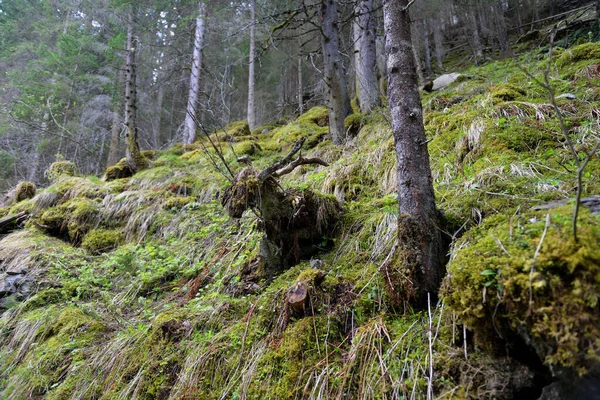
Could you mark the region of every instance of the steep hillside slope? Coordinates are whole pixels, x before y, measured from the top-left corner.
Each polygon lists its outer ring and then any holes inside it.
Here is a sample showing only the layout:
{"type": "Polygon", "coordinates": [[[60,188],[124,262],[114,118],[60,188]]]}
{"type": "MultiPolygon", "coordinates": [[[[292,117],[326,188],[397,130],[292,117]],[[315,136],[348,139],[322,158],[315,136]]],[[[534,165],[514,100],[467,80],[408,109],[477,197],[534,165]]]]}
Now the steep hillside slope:
{"type": "MultiPolygon", "coordinates": [[[[583,390],[600,357],[600,218],[584,206],[578,222],[579,243],[572,241],[570,222],[574,198],[577,181],[575,164],[545,91],[519,68],[523,66],[538,77],[546,67],[544,52],[536,52],[470,69],[446,89],[424,95],[425,118],[438,204],[448,218],[447,232],[454,239],[441,301],[425,313],[389,306],[394,293],[380,270],[392,258],[396,237],[397,204],[394,147],[386,108],[368,116],[352,115],[346,123],[356,135],[344,148],[333,145],[327,137],[327,111],[317,107],[289,124],[261,127],[251,133],[244,124],[234,124],[184,150],[181,146],[162,152],[147,152],[153,167],[130,177],[106,181],[95,177],[79,177],[69,164],[56,165],[50,174],[52,185],[0,210],[0,218],[25,212],[31,216],[24,227],[0,238],[0,398],[16,399],[267,399],[332,398],[379,399],[426,398],[430,389],[437,398],[537,398],[552,381],[583,379],[576,390],[583,390]],[[303,136],[305,154],[325,160],[330,166],[302,166],[281,179],[282,187],[316,191],[341,203],[344,211],[335,234],[323,237],[320,252],[268,281],[256,273],[262,225],[257,214],[247,211],[240,220],[229,218],[219,201],[228,183],[227,174],[210,143],[215,143],[234,173],[242,169],[236,158],[245,154],[259,171],[277,161],[303,136]],[[298,308],[287,293],[301,286],[309,300],[298,308]]],[[[569,50],[559,50],[550,75],[575,148],[581,156],[595,147],[600,131],[600,44],[588,44],[569,50]]],[[[583,197],[600,195],[600,159],[595,154],[583,174],[583,197]]],[[[109,172],[114,179],[122,175],[118,168],[109,172]]],[[[564,390],[557,383],[546,392],[564,390]]]]}

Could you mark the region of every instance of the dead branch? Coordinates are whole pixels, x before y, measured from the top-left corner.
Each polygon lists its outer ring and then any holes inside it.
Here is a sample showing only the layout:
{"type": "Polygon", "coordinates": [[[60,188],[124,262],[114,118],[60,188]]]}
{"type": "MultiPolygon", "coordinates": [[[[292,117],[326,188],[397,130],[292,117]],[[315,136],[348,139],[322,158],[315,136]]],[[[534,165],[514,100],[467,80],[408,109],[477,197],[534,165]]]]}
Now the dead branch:
{"type": "Polygon", "coordinates": [[[285,166],[290,163],[293,156],[301,150],[302,146],[305,141],[305,138],[300,138],[294,145],[290,151],[283,159],[261,171],[258,176],[258,180],[262,182],[266,180],[267,178],[271,176],[277,171],[285,166]]]}
{"type": "Polygon", "coordinates": [[[0,234],[8,233],[14,229],[14,227],[26,221],[29,217],[28,213],[22,211],[21,213],[11,216],[0,219],[0,234]]]}
{"type": "MultiPolygon", "coordinates": [[[[300,151],[305,139],[306,138],[302,138],[296,142],[288,154],[283,159],[272,165],[266,168],[258,174],[258,180],[263,183],[267,178],[272,177],[276,178],[291,173],[293,170],[302,165],[316,164],[324,166],[329,166],[329,164],[320,158],[305,158],[300,154],[296,159],[292,161],[293,156],[300,151]]],[[[246,162],[246,160],[238,159],[238,162],[246,162]]]]}
{"type": "Polygon", "coordinates": [[[278,170],[272,176],[279,177],[291,173],[294,169],[301,165],[316,164],[324,166],[329,166],[329,164],[323,160],[319,158],[304,158],[300,155],[297,159],[292,162],[285,167],[278,170]]]}

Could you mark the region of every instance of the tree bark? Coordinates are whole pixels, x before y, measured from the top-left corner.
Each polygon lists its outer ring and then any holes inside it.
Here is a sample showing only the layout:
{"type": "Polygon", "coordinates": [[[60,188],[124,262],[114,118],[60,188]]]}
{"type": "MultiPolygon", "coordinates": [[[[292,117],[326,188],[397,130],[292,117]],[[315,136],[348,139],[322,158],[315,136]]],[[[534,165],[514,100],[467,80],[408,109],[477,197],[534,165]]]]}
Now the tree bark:
{"type": "Polygon", "coordinates": [[[184,124],[183,139],[185,144],[192,144],[196,139],[196,128],[198,99],[200,90],[200,79],[205,33],[206,7],[204,0],[199,0],[198,5],[198,15],[196,19],[196,25],[194,39],[194,44],[192,60],[192,70],[190,76],[190,81],[186,116],[184,124]]]}
{"type": "Polygon", "coordinates": [[[443,63],[444,51],[443,47],[441,27],[440,27],[442,20],[440,17],[438,20],[434,21],[433,27],[434,45],[434,51],[438,69],[441,70],[443,67],[443,63]]]}
{"type": "Polygon", "coordinates": [[[250,4],[251,8],[250,44],[249,59],[248,93],[247,115],[247,119],[250,130],[253,130],[256,126],[255,94],[255,60],[256,56],[255,41],[256,6],[255,0],[251,0],[250,4]]]}
{"type": "MultiPolygon", "coordinates": [[[[417,80],[419,85],[421,85],[425,84],[425,79],[422,66],[421,59],[416,46],[414,46],[411,42],[411,49],[417,76],[417,80]]],[[[388,86],[388,90],[389,92],[389,88],[388,86]]],[[[389,86],[389,81],[388,84],[389,86]]]]}
{"type": "Polygon", "coordinates": [[[355,41],[357,45],[356,60],[357,91],[361,113],[370,113],[381,104],[380,101],[377,77],[376,39],[373,0],[361,0],[358,5],[356,11],[357,15],[355,23],[356,33],[355,41]]]}
{"type": "Polygon", "coordinates": [[[509,51],[509,45],[507,29],[504,12],[504,8],[503,4],[501,0],[497,0],[495,5],[496,29],[496,33],[501,51],[503,55],[508,55],[509,51]]]}
{"type": "Polygon", "coordinates": [[[469,38],[469,43],[475,60],[475,64],[478,65],[483,58],[483,44],[482,46],[479,30],[477,24],[476,11],[469,9],[464,9],[466,20],[467,29],[466,33],[469,38]]]}
{"type": "Polygon", "coordinates": [[[398,232],[399,240],[396,256],[398,262],[397,266],[386,272],[392,291],[401,288],[407,291],[402,295],[419,305],[426,299],[428,291],[435,296],[443,277],[445,256],[444,245],[440,231],[437,227],[440,217],[436,207],[422,111],[411,41],[410,23],[407,8],[408,0],[384,0],[384,19],[386,38],[387,65],[389,82],[388,95],[392,118],[392,127],[397,158],[397,165],[399,216],[398,232]],[[402,280],[408,272],[410,279],[402,280]]]}
{"type": "Polygon", "coordinates": [[[327,86],[328,94],[329,125],[333,143],[340,145],[344,143],[346,136],[344,126],[344,120],[351,113],[351,109],[347,86],[340,56],[337,5],[335,0],[321,0],[320,11],[321,22],[322,50],[324,60],[325,80],[327,86]]]}
{"type": "Polygon", "coordinates": [[[109,146],[109,150],[107,160],[106,167],[114,166],[119,160],[119,146],[120,142],[121,122],[118,112],[114,111],[113,114],[111,130],[111,136],[109,146]]]}
{"type": "Polygon", "coordinates": [[[425,67],[427,78],[431,77],[433,73],[431,65],[431,54],[429,36],[429,30],[426,18],[422,23],[423,33],[422,31],[423,36],[423,40],[425,60],[425,67]]]}
{"type": "Polygon", "coordinates": [[[301,116],[304,112],[304,105],[303,92],[304,88],[303,79],[302,62],[301,45],[301,41],[302,40],[298,39],[299,51],[297,62],[297,91],[298,111],[301,116]]]}
{"type": "Polygon", "coordinates": [[[135,10],[130,10],[127,32],[126,72],[125,90],[126,92],[125,113],[125,123],[127,127],[127,138],[126,157],[129,168],[134,172],[147,167],[145,159],[141,154],[138,139],[137,108],[136,66],[136,61],[135,57],[137,49],[134,41],[135,10]]]}

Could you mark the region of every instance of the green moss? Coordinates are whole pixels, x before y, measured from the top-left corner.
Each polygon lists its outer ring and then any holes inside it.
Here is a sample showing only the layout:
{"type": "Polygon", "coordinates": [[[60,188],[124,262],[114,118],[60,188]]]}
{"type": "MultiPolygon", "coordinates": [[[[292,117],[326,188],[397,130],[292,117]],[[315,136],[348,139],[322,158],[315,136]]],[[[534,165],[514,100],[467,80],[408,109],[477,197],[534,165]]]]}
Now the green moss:
{"type": "Polygon", "coordinates": [[[493,100],[497,102],[510,101],[517,100],[523,98],[527,94],[525,90],[521,88],[511,84],[500,84],[495,86],[490,89],[490,93],[493,100]]]}
{"type": "Polygon", "coordinates": [[[127,162],[126,158],[122,158],[118,163],[113,166],[107,168],[105,172],[104,179],[107,181],[131,177],[133,173],[127,162]]]}
{"type": "Polygon", "coordinates": [[[99,205],[94,201],[84,198],[76,198],[58,206],[53,207],[46,209],[39,218],[39,226],[44,228],[50,234],[61,237],[67,236],[73,243],[80,243],[84,235],[95,226],[96,219],[99,213],[99,205]]]}
{"type": "Polygon", "coordinates": [[[314,107],[309,110],[298,118],[297,121],[300,124],[315,124],[321,127],[327,126],[329,121],[329,117],[327,108],[322,106],[317,106],[319,107],[314,107]]]}
{"type": "Polygon", "coordinates": [[[349,115],[344,122],[344,128],[348,135],[352,137],[356,136],[365,124],[366,120],[364,115],[359,113],[355,113],[349,115]]]}
{"type": "Polygon", "coordinates": [[[148,160],[153,160],[160,152],[157,150],[143,150],[142,152],[141,150],[141,155],[148,160]]]}
{"type": "Polygon", "coordinates": [[[556,65],[560,68],[563,68],[571,64],[573,64],[579,61],[600,58],[600,42],[595,42],[593,43],[588,43],[582,44],[566,51],[561,54],[556,61],[556,65]]]}
{"type": "Polygon", "coordinates": [[[94,229],[85,234],[81,247],[94,254],[98,254],[113,250],[120,244],[123,242],[123,236],[120,231],[103,229],[94,229]]]}
{"type": "Polygon", "coordinates": [[[180,209],[191,203],[195,201],[195,197],[185,196],[173,196],[168,198],[165,204],[165,208],[168,209],[180,209]]]}
{"type": "Polygon", "coordinates": [[[361,112],[360,106],[359,104],[359,100],[358,96],[355,96],[351,101],[351,107],[354,114],[360,114],[361,112]]]}
{"type": "Polygon", "coordinates": [[[14,215],[23,212],[30,214],[34,211],[36,204],[33,199],[28,199],[17,203],[11,207],[8,214],[14,215]]]}
{"type": "Polygon", "coordinates": [[[58,161],[51,164],[49,168],[45,171],[45,175],[50,181],[54,181],[58,178],[64,176],[75,176],[77,173],[77,167],[73,162],[69,161],[58,161]]]}
{"type": "Polygon", "coordinates": [[[600,322],[598,295],[600,291],[600,218],[584,210],[578,224],[579,245],[573,242],[570,230],[572,207],[565,207],[549,211],[549,222],[546,226],[544,213],[529,213],[521,215],[510,213],[487,219],[479,228],[470,231],[455,247],[459,249],[448,266],[451,278],[447,278],[443,295],[447,304],[473,330],[480,345],[490,348],[498,344],[498,332],[505,338],[518,335],[531,345],[546,364],[574,369],[580,373],[600,360],[600,354],[593,350],[600,341],[600,330],[596,329],[600,322]]]}
{"type": "Polygon", "coordinates": [[[34,197],[36,193],[36,187],[34,183],[25,181],[19,183],[16,187],[15,192],[15,202],[17,203],[27,199],[30,199],[34,197]]]}
{"type": "MultiPolygon", "coordinates": [[[[310,387],[307,379],[311,372],[318,370],[321,356],[317,350],[318,345],[325,351],[324,341],[328,340],[330,344],[338,342],[341,336],[337,327],[326,315],[320,315],[301,319],[288,326],[276,348],[269,351],[259,360],[257,381],[266,380],[273,383],[264,385],[256,384],[251,386],[249,398],[294,399],[301,395],[305,387],[310,387]]],[[[333,369],[340,366],[341,358],[338,352],[332,351],[329,355],[328,366],[333,369]]]]}
{"type": "Polygon", "coordinates": [[[243,142],[237,143],[233,146],[235,152],[238,156],[247,155],[253,155],[259,151],[261,150],[261,148],[256,141],[243,141],[243,142]]]}
{"type": "MultiPolygon", "coordinates": [[[[247,121],[237,121],[229,124],[224,129],[228,138],[233,138],[241,136],[248,136],[251,134],[249,126],[247,121]]],[[[218,130],[217,135],[221,134],[223,132],[218,130]]]]}

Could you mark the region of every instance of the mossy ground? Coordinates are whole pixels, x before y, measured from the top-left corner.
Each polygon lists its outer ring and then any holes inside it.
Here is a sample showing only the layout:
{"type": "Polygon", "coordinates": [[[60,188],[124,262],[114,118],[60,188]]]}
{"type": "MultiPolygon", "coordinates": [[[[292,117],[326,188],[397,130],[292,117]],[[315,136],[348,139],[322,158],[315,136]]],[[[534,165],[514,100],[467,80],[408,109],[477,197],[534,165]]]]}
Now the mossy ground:
{"type": "MultiPolygon", "coordinates": [[[[393,254],[397,227],[395,156],[388,111],[383,108],[368,116],[356,116],[362,126],[347,147],[334,146],[327,138],[327,111],[323,107],[312,109],[292,123],[270,126],[268,132],[249,132],[241,122],[211,136],[231,167],[237,172],[236,156],[248,153],[256,170],[264,168],[288,152],[295,140],[306,137],[304,155],[324,158],[331,166],[303,166],[281,180],[282,187],[317,190],[336,197],[346,209],[332,250],[321,254],[324,282],[314,290],[314,312],[299,319],[286,312],[286,292],[298,281],[310,280],[315,273],[307,261],[293,267],[271,281],[244,282],[244,272],[256,258],[261,237],[259,220],[249,211],[237,222],[228,218],[216,197],[229,183],[205,153],[215,154],[206,137],[189,147],[178,146],[153,155],[153,167],[133,175],[117,173],[109,183],[93,177],[60,176],[32,199],[20,202],[4,214],[27,208],[33,214],[27,228],[3,239],[25,244],[11,256],[33,264],[42,278],[38,293],[4,313],[0,319],[0,398],[199,398],[208,399],[231,398],[426,398],[429,365],[433,362],[432,388],[438,397],[511,398],[499,388],[525,366],[510,367],[491,350],[467,343],[468,361],[464,355],[461,323],[475,329],[480,344],[494,343],[495,327],[509,332],[522,322],[530,335],[546,339],[550,346],[540,354],[546,364],[578,368],[595,359],[597,334],[586,321],[596,319],[598,218],[583,212],[580,223],[581,247],[569,243],[568,222],[571,206],[549,212],[552,218],[531,279],[530,267],[545,224],[545,212],[529,213],[531,206],[573,197],[576,182],[573,163],[545,93],[519,67],[539,76],[545,67],[545,53],[535,52],[464,71],[474,78],[456,82],[443,91],[422,95],[438,205],[444,210],[455,242],[444,306],[432,304],[432,315],[390,308],[380,267],[393,254]],[[555,344],[553,335],[563,335],[567,326],[584,326],[582,334],[555,344]],[[519,87],[518,96],[494,96],[495,89],[519,87]],[[105,247],[97,243],[119,244],[113,252],[96,255],[105,247]],[[529,312],[529,287],[535,301],[529,312]],[[432,332],[431,354],[428,333],[432,332]]],[[[592,146],[600,95],[600,76],[593,70],[600,58],[554,62],[550,78],[558,93],[574,93],[579,100],[558,100],[580,155],[592,146]]],[[[584,174],[583,196],[600,194],[600,162],[595,157],[584,174]]]]}

